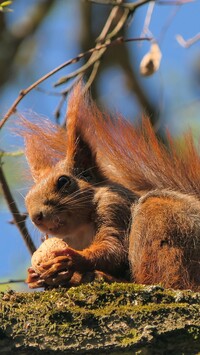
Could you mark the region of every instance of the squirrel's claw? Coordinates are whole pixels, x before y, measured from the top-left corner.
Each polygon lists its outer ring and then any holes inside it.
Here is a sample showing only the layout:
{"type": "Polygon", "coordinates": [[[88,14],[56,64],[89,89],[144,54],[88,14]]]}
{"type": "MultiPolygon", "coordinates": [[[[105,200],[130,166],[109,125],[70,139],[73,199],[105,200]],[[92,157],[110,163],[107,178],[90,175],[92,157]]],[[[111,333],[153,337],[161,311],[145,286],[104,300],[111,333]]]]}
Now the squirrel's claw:
{"type": "MultiPolygon", "coordinates": [[[[71,248],[67,248],[64,250],[57,250],[53,252],[52,258],[47,261],[37,265],[38,272],[37,274],[31,266],[28,270],[28,276],[26,281],[30,288],[47,287],[52,287],[62,285],[69,287],[82,283],[86,277],[86,283],[88,282],[87,272],[85,272],[86,259],[81,253],[71,248]]],[[[94,280],[95,278],[94,276],[88,278],[94,280]]]]}
{"type": "Polygon", "coordinates": [[[46,285],[51,286],[67,286],[69,281],[71,278],[73,274],[73,272],[71,271],[62,271],[58,273],[51,276],[47,278],[45,278],[45,281],[46,285]]]}
{"type": "Polygon", "coordinates": [[[43,264],[43,269],[47,269],[41,275],[40,274],[41,278],[47,279],[48,277],[52,276],[60,271],[69,271],[68,269],[70,268],[71,264],[71,260],[67,260],[69,259],[65,257],[58,257],[56,258],[51,260],[47,263],[44,266],[43,264]]]}
{"type": "Polygon", "coordinates": [[[36,273],[34,269],[31,266],[28,270],[28,274],[27,278],[25,282],[28,284],[29,288],[38,288],[43,287],[45,286],[44,281],[45,280],[41,279],[40,275],[36,273]]]}
{"type": "Polygon", "coordinates": [[[54,252],[54,258],[51,259],[46,262],[42,263],[40,266],[41,273],[40,274],[41,278],[45,278],[44,279],[48,278],[61,271],[70,271],[68,270],[79,271],[84,272],[84,267],[86,263],[86,259],[82,256],[80,252],[77,252],[77,251],[70,248],[67,248],[64,252],[59,250],[54,252]]]}
{"type": "Polygon", "coordinates": [[[44,270],[41,274],[42,279],[43,278],[47,278],[52,275],[60,271],[64,270],[68,270],[72,264],[72,259],[66,256],[60,256],[55,258],[54,258],[46,262],[41,265],[41,269],[44,270]]]}

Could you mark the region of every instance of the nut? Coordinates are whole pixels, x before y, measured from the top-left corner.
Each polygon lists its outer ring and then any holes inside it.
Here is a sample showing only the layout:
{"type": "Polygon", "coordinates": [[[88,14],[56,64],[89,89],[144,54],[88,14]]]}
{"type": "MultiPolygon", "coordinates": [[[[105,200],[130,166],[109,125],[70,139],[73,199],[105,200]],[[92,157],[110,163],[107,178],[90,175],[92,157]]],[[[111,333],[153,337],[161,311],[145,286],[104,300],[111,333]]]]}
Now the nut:
{"type": "Polygon", "coordinates": [[[38,273],[39,274],[43,272],[44,271],[40,264],[42,264],[49,261],[51,259],[55,257],[54,252],[59,250],[60,251],[64,250],[69,246],[63,240],[55,237],[51,237],[53,238],[46,239],[34,253],[31,260],[34,271],[38,273]]]}

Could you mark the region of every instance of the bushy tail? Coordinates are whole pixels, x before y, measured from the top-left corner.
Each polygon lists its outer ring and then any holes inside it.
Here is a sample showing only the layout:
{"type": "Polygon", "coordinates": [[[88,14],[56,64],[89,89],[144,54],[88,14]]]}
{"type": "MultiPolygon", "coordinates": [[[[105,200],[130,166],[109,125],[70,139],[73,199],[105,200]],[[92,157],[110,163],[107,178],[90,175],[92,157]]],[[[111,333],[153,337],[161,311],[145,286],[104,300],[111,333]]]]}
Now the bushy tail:
{"type": "Polygon", "coordinates": [[[148,119],[143,119],[141,125],[134,126],[120,117],[118,120],[107,120],[101,127],[99,122],[95,121],[97,131],[100,137],[100,146],[101,154],[107,158],[109,165],[105,169],[110,172],[111,179],[120,182],[127,187],[133,190],[141,193],[155,189],[168,189],[177,190],[184,193],[200,194],[200,158],[190,132],[184,135],[178,145],[168,134],[166,146],[158,139],[148,119]]]}
{"type": "Polygon", "coordinates": [[[113,118],[104,113],[101,113],[92,100],[88,97],[83,97],[79,113],[79,124],[84,133],[90,141],[96,151],[99,158],[99,162],[105,173],[111,180],[122,184],[126,187],[141,194],[148,191],[156,189],[167,189],[176,190],[180,192],[193,194],[195,195],[200,194],[200,158],[192,137],[191,132],[187,132],[180,141],[179,144],[168,135],[167,143],[163,144],[157,137],[148,119],[144,118],[140,124],[134,125],[126,120],[122,117],[113,118]]]}

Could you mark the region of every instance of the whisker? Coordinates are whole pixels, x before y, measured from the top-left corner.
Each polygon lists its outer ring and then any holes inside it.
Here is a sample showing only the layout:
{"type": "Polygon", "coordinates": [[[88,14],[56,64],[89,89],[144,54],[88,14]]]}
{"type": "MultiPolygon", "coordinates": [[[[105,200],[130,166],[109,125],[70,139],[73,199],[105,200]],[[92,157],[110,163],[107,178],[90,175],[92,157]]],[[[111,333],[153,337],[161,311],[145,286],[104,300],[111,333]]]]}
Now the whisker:
{"type": "Polygon", "coordinates": [[[17,192],[24,200],[25,198],[25,197],[18,189],[17,192]]]}
{"type": "Polygon", "coordinates": [[[86,190],[85,191],[81,190],[76,190],[78,191],[75,191],[69,195],[60,198],[60,201],[58,201],[58,203],[55,207],[59,206],[61,201],[63,203],[70,203],[75,201],[79,201],[79,202],[83,200],[84,199],[88,201],[88,199],[92,197],[94,193],[93,191],[90,192],[86,190]]]}
{"type": "Polygon", "coordinates": [[[87,201],[91,200],[91,198],[92,198],[94,194],[93,193],[89,194],[89,192],[87,195],[82,192],[78,193],[77,191],[77,193],[66,197],[63,199],[60,200],[64,202],[64,203],[67,202],[80,202],[84,200],[87,201]]]}
{"type": "Polygon", "coordinates": [[[7,222],[12,225],[21,225],[22,224],[23,226],[24,221],[20,221],[16,223],[12,220],[12,221],[7,222]]]}
{"type": "Polygon", "coordinates": [[[77,209],[77,208],[81,209],[80,208],[86,207],[88,206],[88,202],[87,200],[85,201],[80,201],[82,202],[76,201],[72,202],[68,203],[68,202],[58,207],[57,210],[58,211],[68,210],[69,212],[69,207],[71,211],[73,208],[77,209]]]}
{"type": "Polygon", "coordinates": [[[66,212],[70,210],[70,211],[77,210],[77,211],[83,208],[84,208],[84,209],[88,207],[88,204],[82,205],[76,204],[78,205],[73,205],[72,207],[71,204],[69,209],[67,206],[63,206],[63,208],[58,209],[57,212],[66,212]]]}
{"type": "Polygon", "coordinates": [[[92,197],[94,195],[88,196],[90,195],[86,196],[78,197],[78,195],[76,195],[76,198],[70,196],[70,198],[66,197],[65,199],[61,199],[60,204],[59,202],[57,206],[57,210],[58,210],[62,209],[66,207],[67,208],[73,208],[73,206],[79,207],[83,207],[87,206],[90,201],[91,203],[92,197]]]}

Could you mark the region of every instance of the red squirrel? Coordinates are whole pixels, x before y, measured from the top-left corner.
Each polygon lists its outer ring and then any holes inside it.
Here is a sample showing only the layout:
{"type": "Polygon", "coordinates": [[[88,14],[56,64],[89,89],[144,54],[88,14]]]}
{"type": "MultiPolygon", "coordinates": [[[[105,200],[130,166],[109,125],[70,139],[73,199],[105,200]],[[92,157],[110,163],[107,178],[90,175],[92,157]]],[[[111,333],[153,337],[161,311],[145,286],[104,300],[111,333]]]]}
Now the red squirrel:
{"type": "Polygon", "coordinates": [[[101,113],[89,96],[85,94],[81,84],[77,84],[69,99],[66,123],[66,130],[55,126],[47,121],[38,125],[24,120],[22,134],[25,138],[26,154],[35,183],[26,197],[26,205],[30,218],[40,231],[63,239],[69,245],[64,252],[57,250],[51,260],[44,264],[45,274],[37,275],[30,267],[27,281],[30,287],[50,285],[58,286],[60,279],[55,276],[61,270],[71,270],[62,282],[73,286],[73,274],[100,271],[105,277],[110,275],[111,279],[124,279],[128,281],[145,284],[159,283],[166,287],[200,290],[200,203],[199,199],[200,187],[200,159],[190,134],[184,138],[185,145],[180,153],[170,136],[167,147],[158,140],[149,121],[145,118],[140,126],[135,126],[120,117],[112,118],[105,113],[101,113]]]}

